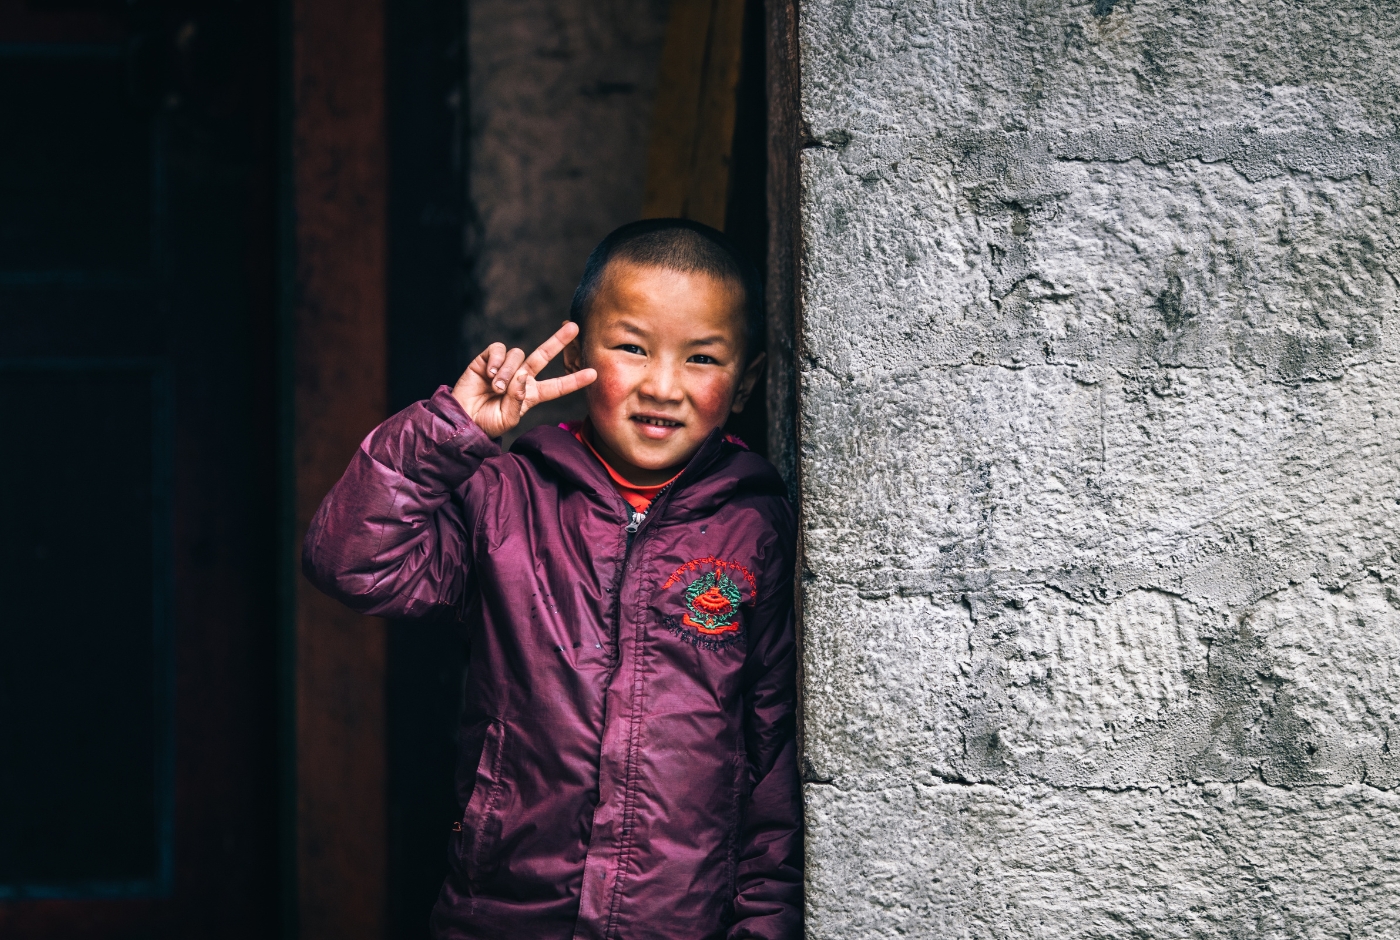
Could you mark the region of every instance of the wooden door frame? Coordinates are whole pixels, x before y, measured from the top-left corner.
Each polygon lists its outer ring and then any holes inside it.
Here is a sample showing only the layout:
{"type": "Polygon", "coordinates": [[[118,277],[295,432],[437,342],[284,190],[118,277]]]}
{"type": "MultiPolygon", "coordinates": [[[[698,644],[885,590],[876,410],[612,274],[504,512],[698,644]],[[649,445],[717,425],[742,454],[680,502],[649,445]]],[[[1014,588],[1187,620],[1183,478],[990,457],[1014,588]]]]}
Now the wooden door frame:
{"type": "Polygon", "coordinates": [[[320,500],[343,472],[363,436],[386,417],[387,170],[384,0],[290,0],[286,12],[288,192],[286,196],[286,352],[288,499],[287,613],[284,646],[284,777],[285,935],[303,940],[380,940],[384,932],[386,890],[385,623],[358,615],[316,590],[299,574],[301,541],[320,500]]]}
{"type": "Polygon", "coordinates": [[[800,72],[797,0],[764,0],[767,25],[766,73],[768,137],[767,185],[768,238],[766,292],[768,365],[767,400],[769,419],[768,457],[789,484],[790,494],[796,501],[798,476],[797,347],[801,316],[799,282],[802,252],[800,222],[800,184],[799,161],[802,138],[800,122],[800,72]]]}

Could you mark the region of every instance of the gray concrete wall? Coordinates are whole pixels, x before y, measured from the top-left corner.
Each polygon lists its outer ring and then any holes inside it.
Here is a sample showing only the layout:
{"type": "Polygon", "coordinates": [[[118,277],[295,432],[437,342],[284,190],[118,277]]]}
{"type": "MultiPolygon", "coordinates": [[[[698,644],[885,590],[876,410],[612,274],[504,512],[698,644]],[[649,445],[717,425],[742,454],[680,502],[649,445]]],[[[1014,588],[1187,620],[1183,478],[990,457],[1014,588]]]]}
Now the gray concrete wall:
{"type": "MultiPolygon", "coordinates": [[[[472,356],[493,340],[531,350],[567,317],[569,302],[588,253],[609,230],[641,215],[647,146],[669,0],[469,0],[468,11],[469,93],[469,199],[474,213],[468,247],[478,292],[466,322],[466,342],[472,356]]],[[[583,398],[576,396],[531,412],[516,433],[541,422],[553,422],[583,414],[583,398]]]]}
{"type": "Polygon", "coordinates": [[[802,157],[801,491],[805,547],[805,771],[809,826],[809,936],[825,938],[1400,938],[1400,360],[1397,276],[1400,197],[1400,15],[1388,0],[808,1],[801,5],[802,112],[812,138],[802,157]]]}

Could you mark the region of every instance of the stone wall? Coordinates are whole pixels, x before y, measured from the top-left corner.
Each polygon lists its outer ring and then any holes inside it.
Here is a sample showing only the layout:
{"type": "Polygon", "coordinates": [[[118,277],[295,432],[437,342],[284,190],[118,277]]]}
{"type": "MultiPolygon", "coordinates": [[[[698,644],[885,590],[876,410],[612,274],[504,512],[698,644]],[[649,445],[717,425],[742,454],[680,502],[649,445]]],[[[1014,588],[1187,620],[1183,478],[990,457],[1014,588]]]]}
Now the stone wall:
{"type": "Polygon", "coordinates": [[[1090,0],[807,1],[801,5],[803,254],[800,404],[809,936],[827,938],[1400,937],[1400,456],[1400,256],[1400,18],[1387,0],[1090,0]]]}
{"type": "MultiPolygon", "coordinates": [[[[586,256],[605,233],[641,215],[647,151],[659,58],[667,20],[668,0],[472,0],[468,5],[469,113],[469,200],[474,213],[466,252],[474,265],[476,295],[466,322],[466,342],[471,356],[495,339],[531,350],[563,322],[586,256]]],[[[583,414],[583,397],[576,396],[531,412],[518,430],[583,414]]]]}

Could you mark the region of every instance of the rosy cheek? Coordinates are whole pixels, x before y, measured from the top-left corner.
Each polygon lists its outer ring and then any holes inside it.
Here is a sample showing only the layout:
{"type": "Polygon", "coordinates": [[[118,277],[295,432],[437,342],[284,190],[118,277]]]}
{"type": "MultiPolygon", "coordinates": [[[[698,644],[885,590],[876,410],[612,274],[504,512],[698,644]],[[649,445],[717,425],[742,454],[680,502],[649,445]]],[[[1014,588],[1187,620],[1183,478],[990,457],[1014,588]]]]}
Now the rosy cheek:
{"type": "Polygon", "coordinates": [[[731,379],[726,375],[697,383],[691,390],[691,402],[701,420],[710,426],[718,426],[726,421],[733,385],[731,379]]]}
{"type": "Polygon", "coordinates": [[[598,377],[588,388],[588,396],[593,410],[598,410],[609,416],[619,409],[627,399],[631,390],[631,381],[622,371],[603,363],[598,368],[598,377]]]}

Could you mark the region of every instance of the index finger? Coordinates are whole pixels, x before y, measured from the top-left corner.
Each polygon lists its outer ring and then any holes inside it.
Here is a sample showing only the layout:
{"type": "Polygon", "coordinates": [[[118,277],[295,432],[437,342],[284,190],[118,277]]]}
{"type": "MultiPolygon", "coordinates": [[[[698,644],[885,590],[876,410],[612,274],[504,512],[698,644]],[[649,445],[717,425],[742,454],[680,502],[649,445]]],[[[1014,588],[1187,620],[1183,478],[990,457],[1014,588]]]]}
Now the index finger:
{"type": "Polygon", "coordinates": [[[525,361],[524,366],[532,377],[536,375],[578,335],[579,329],[578,325],[571,321],[567,321],[550,337],[535,350],[525,361]]]}
{"type": "Polygon", "coordinates": [[[570,374],[541,382],[536,385],[536,393],[539,402],[548,401],[571,394],[585,387],[593,382],[597,376],[596,370],[588,368],[570,374]]]}

